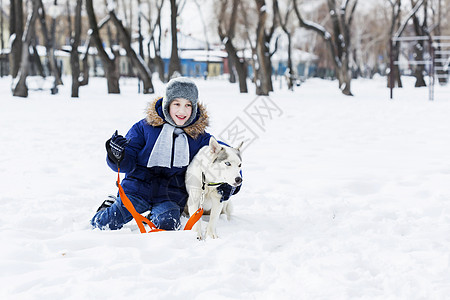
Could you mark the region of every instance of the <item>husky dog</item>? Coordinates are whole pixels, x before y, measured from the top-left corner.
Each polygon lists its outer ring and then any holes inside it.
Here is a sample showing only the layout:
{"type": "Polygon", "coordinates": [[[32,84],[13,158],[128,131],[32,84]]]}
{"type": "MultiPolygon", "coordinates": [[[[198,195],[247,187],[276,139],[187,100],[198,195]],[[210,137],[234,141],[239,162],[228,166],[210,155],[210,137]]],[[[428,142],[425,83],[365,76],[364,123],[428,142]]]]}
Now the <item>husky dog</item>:
{"type": "MultiPolygon", "coordinates": [[[[226,214],[229,221],[232,210],[230,200],[221,202],[221,194],[217,192],[217,187],[221,184],[226,183],[234,187],[238,186],[242,183],[241,170],[241,159],[240,150],[242,143],[236,148],[220,145],[214,137],[211,137],[209,145],[200,149],[188,167],[186,173],[186,188],[189,196],[187,203],[188,212],[191,216],[202,206],[205,214],[210,214],[210,218],[206,232],[206,237],[217,238],[216,229],[216,223],[221,213],[226,214]]],[[[198,238],[202,240],[202,235],[201,218],[191,229],[197,231],[198,238]]]]}

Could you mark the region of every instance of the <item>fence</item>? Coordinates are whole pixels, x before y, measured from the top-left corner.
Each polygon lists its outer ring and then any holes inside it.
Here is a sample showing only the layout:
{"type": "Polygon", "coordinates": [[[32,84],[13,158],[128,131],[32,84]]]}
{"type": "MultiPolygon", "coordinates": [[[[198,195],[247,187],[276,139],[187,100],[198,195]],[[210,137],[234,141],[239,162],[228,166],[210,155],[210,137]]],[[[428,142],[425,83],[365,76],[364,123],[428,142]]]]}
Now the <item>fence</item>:
{"type": "Polygon", "coordinates": [[[427,71],[429,78],[428,86],[429,88],[429,100],[434,101],[434,92],[435,78],[438,78],[439,81],[447,83],[449,76],[448,72],[450,60],[450,36],[410,36],[408,37],[392,37],[390,45],[390,99],[393,99],[394,79],[394,72],[392,71],[395,65],[399,65],[402,63],[398,60],[394,60],[393,55],[393,42],[400,42],[415,43],[415,47],[421,42],[426,45],[428,52],[424,51],[423,60],[409,59],[405,61],[409,65],[418,66],[422,65],[429,69],[427,71]]]}

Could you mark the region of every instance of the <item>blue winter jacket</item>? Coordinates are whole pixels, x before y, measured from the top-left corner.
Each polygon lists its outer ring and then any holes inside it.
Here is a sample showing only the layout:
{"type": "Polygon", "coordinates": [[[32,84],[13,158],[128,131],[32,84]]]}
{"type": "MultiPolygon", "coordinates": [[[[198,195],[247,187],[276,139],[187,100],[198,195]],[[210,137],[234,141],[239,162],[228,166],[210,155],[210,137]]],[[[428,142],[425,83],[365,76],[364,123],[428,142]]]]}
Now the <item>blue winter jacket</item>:
{"type": "MultiPolygon", "coordinates": [[[[130,142],[126,148],[124,158],[120,164],[120,172],[126,174],[122,182],[123,189],[127,195],[136,195],[146,200],[151,204],[156,204],[165,201],[174,201],[183,208],[186,203],[188,196],[185,186],[185,174],[187,167],[178,168],[178,167],[167,168],[163,167],[156,167],[148,168],[147,165],[152,150],[165,122],[162,107],[162,99],[161,97],[148,105],[146,118],[133,125],[126,135],[130,142]]],[[[197,115],[192,124],[184,128],[188,138],[190,158],[190,162],[195,155],[203,146],[208,145],[211,135],[204,130],[208,124],[208,117],[205,108],[199,103],[197,115]]],[[[117,165],[107,157],[107,162],[111,169],[117,172],[117,165]]]]}

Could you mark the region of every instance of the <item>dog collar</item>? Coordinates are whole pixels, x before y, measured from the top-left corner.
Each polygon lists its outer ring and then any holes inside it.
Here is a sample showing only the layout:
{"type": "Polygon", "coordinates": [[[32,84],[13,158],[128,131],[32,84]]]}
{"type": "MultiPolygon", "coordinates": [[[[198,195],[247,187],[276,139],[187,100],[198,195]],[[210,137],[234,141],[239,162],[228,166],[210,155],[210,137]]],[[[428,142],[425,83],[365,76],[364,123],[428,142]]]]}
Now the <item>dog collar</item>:
{"type": "Polygon", "coordinates": [[[202,190],[206,190],[205,189],[206,184],[208,186],[218,186],[222,184],[223,184],[223,182],[215,183],[217,182],[212,182],[206,183],[205,180],[205,175],[203,171],[202,174],[202,190]]]}

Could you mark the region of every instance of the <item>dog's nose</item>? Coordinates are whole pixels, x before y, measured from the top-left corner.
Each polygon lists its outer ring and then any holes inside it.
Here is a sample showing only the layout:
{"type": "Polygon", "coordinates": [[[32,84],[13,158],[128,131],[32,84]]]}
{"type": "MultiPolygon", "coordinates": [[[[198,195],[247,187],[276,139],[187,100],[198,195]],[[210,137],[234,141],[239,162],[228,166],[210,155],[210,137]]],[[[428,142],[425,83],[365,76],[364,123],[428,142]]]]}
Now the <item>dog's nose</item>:
{"type": "Polygon", "coordinates": [[[236,177],[235,180],[236,183],[239,184],[242,182],[242,178],[240,177],[236,177]]]}

